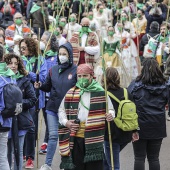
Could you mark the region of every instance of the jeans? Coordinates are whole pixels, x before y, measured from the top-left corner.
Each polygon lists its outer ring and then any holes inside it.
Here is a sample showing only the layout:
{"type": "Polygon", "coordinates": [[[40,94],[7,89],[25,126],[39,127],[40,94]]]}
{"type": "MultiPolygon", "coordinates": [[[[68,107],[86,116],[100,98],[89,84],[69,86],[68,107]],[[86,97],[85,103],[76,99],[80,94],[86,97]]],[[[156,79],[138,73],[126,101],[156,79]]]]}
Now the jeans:
{"type": "Polygon", "coordinates": [[[7,156],[7,144],[8,136],[8,132],[0,132],[0,170],[10,170],[8,161],[7,156]]]}
{"type": "Polygon", "coordinates": [[[47,114],[47,120],[49,132],[49,136],[47,150],[45,165],[46,163],[49,166],[51,166],[54,155],[56,150],[58,139],[58,116],[54,116],[49,114],[47,114]]]}
{"type": "MultiPolygon", "coordinates": [[[[33,31],[38,35],[39,35],[39,28],[33,27],[33,31]]],[[[45,29],[44,28],[40,28],[40,38],[43,34],[45,29]]]]}
{"type": "MultiPolygon", "coordinates": [[[[20,153],[19,158],[19,167],[17,167],[16,162],[15,160],[14,165],[14,170],[22,170],[23,164],[23,147],[24,143],[25,135],[21,136],[19,138],[19,155],[20,153]]],[[[9,139],[8,142],[8,160],[10,168],[12,169],[12,162],[13,158],[12,160],[13,150],[13,143],[12,139],[9,139]]]]}
{"type": "Polygon", "coordinates": [[[47,108],[44,108],[42,109],[45,123],[46,127],[44,141],[44,143],[48,143],[49,133],[47,119],[47,114],[45,110],[47,108]]]}
{"type": "Polygon", "coordinates": [[[35,126],[35,128],[30,128],[27,133],[25,139],[26,137],[25,141],[26,149],[26,159],[27,161],[29,157],[33,160],[34,160],[35,154],[35,148],[37,136],[38,130],[38,116],[39,110],[36,111],[35,108],[36,107],[32,108],[29,110],[34,122],[35,126]]]}
{"type": "MultiPolygon", "coordinates": [[[[114,164],[114,170],[118,170],[120,169],[119,154],[122,149],[128,144],[126,143],[121,144],[117,143],[112,143],[113,154],[114,164]]],[[[111,161],[110,152],[110,145],[108,141],[104,141],[105,154],[104,165],[104,170],[112,170],[111,162],[110,159],[111,161]]]]}
{"type": "Polygon", "coordinates": [[[149,170],[160,170],[160,168],[159,155],[162,142],[162,139],[149,139],[151,140],[143,139],[139,139],[139,140],[133,143],[134,155],[135,157],[134,170],[144,170],[145,168],[145,161],[146,155],[149,163],[149,170]]]}

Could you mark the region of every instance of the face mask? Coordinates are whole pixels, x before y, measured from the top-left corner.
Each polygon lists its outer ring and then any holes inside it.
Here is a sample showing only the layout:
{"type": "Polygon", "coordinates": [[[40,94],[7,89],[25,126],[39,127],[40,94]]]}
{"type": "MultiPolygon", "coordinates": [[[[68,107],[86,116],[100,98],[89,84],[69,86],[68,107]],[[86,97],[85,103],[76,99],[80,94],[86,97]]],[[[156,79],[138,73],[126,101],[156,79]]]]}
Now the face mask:
{"type": "Polygon", "coordinates": [[[60,63],[62,64],[68,61],[68,60],[67,56],[64,56],[60,55],[59,58],[60,63]]]}
{"type": "Polygon", "coordinates": [[[84,32],[88,32],[88,28],[90,28],[86,26],[82,26],[83,33],[84,32]]]}
{"type": "Polygon", "coordinates": [[[103,13],[103,9],[100,9],[99,12],[102,13],[103,13]]]}
{"type": "Polygon", "coordinates": [[[120,27],[118,27],[119,32],[123,31],[122,30],[122,28],[120,27]]]}
{"type": "Polygon", "coordinates": [[[112,31],[108,31],[108,35],[111,36],[115,35],[114,34],[114,32],[112,31]]]}
{"type": "Polygon", "coordinates": [[[75,22],[75,18],[70,18],[70,20],[69,18],[70,22],[75,22]]]}
{"type": "Polygon", "coordinates": [[[16,25],[21,25],[22,24],[22,20],[20,19],[16,19],[15,21],[16,25]]]}
{"type": "Polygon", "coordinates": [[[126,21],[128,19],[126,17],[122,17],[122,21],[126,21]]]}
{"type": "Polygon", "coordinates": [[[64,22],[59,22],[59,26],[64,27],[65,27],[66,23],[64,22]]]}
{"type": "Polygon", "coordinates": [[[142,15],[141,14],[137,14],[137,17],[140,18],[141,18],[142,15]]]}
{"type": "Polygon", "coordinates": [[[78,81],[78,82],[80,86],[80,87],[85,88],[89,86],[89,79],[84,78],[80,78],[78,81]]]}
{"type": "Polygon", "coordinates": [[[92,20],[93,18],[93,16],[91,15],[89,15],[89,19],[92,20]]]}
{"type": "Polygon", "coordinates": [[[57,36],[61,34],[57,31],[56,31],[53,33],[57,36]]]}
{"type": "Polygon", "coordinates": [[[41,50],[45,50],[45,43],[41,41],[40,42],[40,48],[41,50]]]}

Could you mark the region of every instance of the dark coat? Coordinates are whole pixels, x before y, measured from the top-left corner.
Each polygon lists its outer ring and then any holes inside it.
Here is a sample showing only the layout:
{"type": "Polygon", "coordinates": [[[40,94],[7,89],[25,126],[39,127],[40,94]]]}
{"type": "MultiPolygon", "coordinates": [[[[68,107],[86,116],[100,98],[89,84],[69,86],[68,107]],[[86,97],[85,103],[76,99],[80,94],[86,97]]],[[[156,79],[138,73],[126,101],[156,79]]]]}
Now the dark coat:
{"type": "Polygon", "coordinates": [[[140,131],[139,129],[139,137],[142,139],[158,139],[166,137],[166,124],[165,105],[167,104],[169,96],[169,89],[166,84],[164,85],[154,85],[156,86],[146,85],[142,84],[142,82],[137,82],[133,81],[128,88],[129,93],[133,94],[132,95],[137,108],[138,119],[140,131]]]}
{"type": "Polygon", "coordinates": [[[147,22],[146,33],[148,33],[150,29],[150,25],[153,21],[157,21],[159,24],[160,26],[165,19],[166,21],[166,12],[167,14],[166,8],[163,7],[165,6],[160,5],[162,6],[160,6],[162,11],[162,15],[156,16],[150,15],[149,12],[151,10],[152,6],[150,6],[146,9],[145,14],[145,18],[146,16],[147,22]]]}
{"type": "Polygon", "coordinates": [[[73,59],[72,46],[69,44],[71,43],[67,43],[63,45],[59,48],[63,47],[66,48],[69,54],[69,65],[65,70],[60,73],[59,72],[60,65],[61,65],[59,61],[58,62],[59,65],[56,65],[51,68],[48,74],[45,82],[40,88],[41,90],[46,92],[50,92],[50,97],[47,103],[46,110],[52,111],[56,113],[57,112],[62,100],[69,89],[76,85],[77,79],[77,73],[76,75],[77,69],[77,65],[76,67],[73,63],[73,59]]]}
{"type": "Polygon", "coordinates": [[[34,125],[32,117],[30,114],[29,109],[33,107],[34,106],[35,106],[36,101],[37,101],[34,89],[32,84],[26,77],[22,77],[24,78],[21,78],[17,80],[17,84],[21,90],[23,94],[23,109],[22,114],[21,112],[18,116],[18,124],[19,130],[24,130],[28,129],[32,127],[34,127],[34,125]]]}
{"type": "MultiPolygon", "coordinates": [[[[131,132],[126,132],[118,128],[114,122],[115,121],[111,121],[110,123],[111,127],[111,130],[112,142],[122,144],[129,143],[132,139],[132,132],[130,131],[131,132]]],[[[112,93],[114,95],[120,100],[124,99],[124,93],[123,88],[120,88],[116,90],[110,89],[107,90],[112,93]]],[[[112,103],[115,110],[115,116],[117,116],[118,109],[119,105],[115,100],[110,97],[112,103]]],[[[106,123],[105,132],[105,137],[104,137],[106,141],[109,141],[108,128],[107,124],[106,123]]],[[[129,98],[130,100],[130,96],[129,94],[129,98]]]]}

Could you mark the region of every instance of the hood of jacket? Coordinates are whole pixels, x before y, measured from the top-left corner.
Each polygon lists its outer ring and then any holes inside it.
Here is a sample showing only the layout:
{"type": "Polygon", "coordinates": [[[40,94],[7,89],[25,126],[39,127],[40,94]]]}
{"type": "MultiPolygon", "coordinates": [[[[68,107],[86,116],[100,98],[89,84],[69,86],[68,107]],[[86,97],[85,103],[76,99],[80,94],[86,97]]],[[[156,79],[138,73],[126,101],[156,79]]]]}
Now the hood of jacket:
{"type": "MultiPolygon", "coordinates": [[[[67,51],[69,55],[69,65],[72,65],[73,63],[73,50],[72,45],[68,42],[64,44],[59,47],[59,50],[61,48],[65,48],[67,51]]],[[[59,57],[57,57],[57,58],[59,65],[61,64],[59,60],[59,57]]]]}

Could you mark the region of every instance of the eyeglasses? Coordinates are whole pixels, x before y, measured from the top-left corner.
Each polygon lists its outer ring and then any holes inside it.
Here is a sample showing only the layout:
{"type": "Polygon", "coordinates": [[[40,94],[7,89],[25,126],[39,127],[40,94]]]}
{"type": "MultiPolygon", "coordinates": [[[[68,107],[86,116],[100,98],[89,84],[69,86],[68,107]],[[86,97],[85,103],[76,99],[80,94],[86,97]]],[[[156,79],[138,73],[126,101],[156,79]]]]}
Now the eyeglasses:
{"type": "Polygon", "coordinates": [[[22,51],[24,51],[28,48],[26,47],[20,47],[21,52],[22,51]]]}
{"type": "Polygon", "coordinates": [[[22,17],[17,17],[14,19],[22,19],[22,17]]]}

